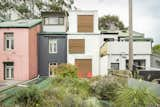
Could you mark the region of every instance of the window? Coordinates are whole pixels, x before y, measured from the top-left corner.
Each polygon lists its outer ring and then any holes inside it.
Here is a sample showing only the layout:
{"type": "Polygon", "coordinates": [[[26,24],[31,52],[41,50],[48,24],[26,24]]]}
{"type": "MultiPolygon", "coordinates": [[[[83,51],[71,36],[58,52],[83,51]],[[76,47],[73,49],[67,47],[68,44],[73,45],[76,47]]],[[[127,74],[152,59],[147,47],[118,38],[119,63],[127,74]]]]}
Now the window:
{"type": "Polygon", "coordinates": [[[69,39],[69,53],[72,54],[84,53],[85,49],[85,40],[83,39],[69,39]]]}
{"type": "Polygon", "coordinates": [[[53,54],[57,53],[57,40],[55,39],[49,39],[49,53],[53,53],[53,54]]]}
{"type": "Polygon", "coordinates": [[[114,41],[114,38],[104,38],[104,40],[105,42],[114,41]]]}
{"type": "MultiPolygon", "coordinates": [[[[141,60],[134,60],[134,62],[133,69],[138,70],[136,69],[140,70],[144,70],[146,67],[146,61],[142,59],[143,60],[139,59],[141,60]]],[[[129,69],[128,64],[129,66],[129,61],[127,59],[126,62],[126,69],[129,69]]]]}
{"type": "Polygon", "coordinates": [[[54,62],[50,62],[49,65],[49,74],[50,76],[53,75],[54,70],[58,65],[58,63],[54,62]]]}
{"type": "Polygon", "coordinates": [[[44,20],[44,24],[47,25],[64,25],[64,17],[45,17],[44,20]]]}
{"type": "Polygon", "coordinates": [[[111,69],[114,70],[119,70],[119,63],[111,63],[111,69]]]}
{"type": "Polygon", "coordinates": [[[14,49],[14,40],[13,33],[5,33],[5,50],[10,50],[14,49]]]}
{"type": "Polygon", "coordinates": [[[5,80],[10,80],[14,78],[14,66],[13,62],[5,62],[4,64],[4,68],[5,72],[4,70],[5,74],[4,72],[5,76],[5,80]]]}

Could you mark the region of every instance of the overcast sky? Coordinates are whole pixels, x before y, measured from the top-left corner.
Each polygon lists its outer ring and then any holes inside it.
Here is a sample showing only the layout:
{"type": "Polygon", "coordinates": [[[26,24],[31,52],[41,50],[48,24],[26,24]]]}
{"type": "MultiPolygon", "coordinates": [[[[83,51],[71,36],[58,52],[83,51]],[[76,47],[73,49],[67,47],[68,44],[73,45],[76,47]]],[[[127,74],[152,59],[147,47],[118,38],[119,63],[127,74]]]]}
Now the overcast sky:
{"type": "MultiPolygon", "coordinates": [[[[158,44],[159,43],[160,45],[160,0],[133,0],[133,16],[134,30],[145,34],[146,37],[150,37],[154,39],[154,43],[158,44]]],[[[75,0],[75,4],[78,9],[87,10],[98,10],[98,12],[99,16],[111,14],[109,15],[116,15],[120,17],[120,21],[121,19],[125,25],[126,26],[128,26],[128,0],[75,0]]]]}

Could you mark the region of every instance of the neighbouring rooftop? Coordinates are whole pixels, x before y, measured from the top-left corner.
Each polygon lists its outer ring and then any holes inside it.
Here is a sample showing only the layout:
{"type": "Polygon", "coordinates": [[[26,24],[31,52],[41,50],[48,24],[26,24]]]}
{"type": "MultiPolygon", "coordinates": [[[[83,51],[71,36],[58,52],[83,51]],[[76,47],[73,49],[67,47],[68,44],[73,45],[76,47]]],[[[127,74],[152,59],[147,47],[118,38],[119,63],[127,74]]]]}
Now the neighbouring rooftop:
{"type": "Polygon", "coordinates": [[[21,20],[8,21],[2,22],[0,24],[0,28],[30,28],[35,26],[36,25],[41,23],[43,21],[40,19],[23,19],[21,20]]]}

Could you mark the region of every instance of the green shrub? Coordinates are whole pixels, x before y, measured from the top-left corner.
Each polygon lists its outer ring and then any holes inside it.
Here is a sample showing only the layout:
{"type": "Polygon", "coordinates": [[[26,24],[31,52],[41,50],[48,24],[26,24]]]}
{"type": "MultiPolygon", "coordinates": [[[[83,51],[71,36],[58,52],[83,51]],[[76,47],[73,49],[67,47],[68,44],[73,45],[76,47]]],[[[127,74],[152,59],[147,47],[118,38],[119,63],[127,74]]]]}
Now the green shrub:
{"type": "Polygon", "coordinates": [[[52,78],[50,87],[44,92],[45,98],[44,96],[45,101],[45,105],[49,105],[46,107],[50,107],[50,105],[57,105],[54,107],[82,107],[83,102],[90,96],[90,88],[89,81],[86,79],[71,78],[67,77],[55,76],[57,77],[52,78]]]}
{"type": "Polygon", "coordinates": [[[89,81],[86,79],[73,78],[65,77],[67,78],[59,77],[55,77],[54,79],[53,77],[51,84],[52,84],[51,87],[52,88],[58,87],[65,88],[65,91],[68,93],[70,93],[78,95],[84,97],[88,97],[90,93],[89,93],[91,88],[90,87],[89,81]]]}
{"type": "Polygon", "coordinates": [[[15,103],[21,107],[38,107],[42,104],[43,100],[42,98],[43,98],[40,91],[36,88],[33,86],[32,87],[24,88],[19,89],[16,93],[15,96],[15,103]]]}
{"type": "Polygon", "coordinates": [[[137,88],[137,89],[125,87],[126,88],[122,88],[118,90],[120,91],[117,91],[117,95],[115,100],[114,103],[115,107],[147,107],[151,106],[153,107],[157,105],[158,103],[159,105],[159,100],[151,91],[146,88],[137,88]]]}
{"type": "Polygon", "coordinates": [[[65,77],[69,77],[76,78],[77,76],[77,74],[78,70],[76,66],[69,64],[62,64],[60,65],[56,68],[54,70],[54,74],[60,76],[65,77]]]}
{"type": "Polygon", "coordinates": [[[113,100],[116,94],[117,88],[118,90],[121,86],[122,88],[122,84],[120,84],[116,77],[110,76],[106,76],[108,77],[104,77],[99,80],[92,83],[91,85],[92,89],[92,93],[98,98],[101,100],[113,100]]]}

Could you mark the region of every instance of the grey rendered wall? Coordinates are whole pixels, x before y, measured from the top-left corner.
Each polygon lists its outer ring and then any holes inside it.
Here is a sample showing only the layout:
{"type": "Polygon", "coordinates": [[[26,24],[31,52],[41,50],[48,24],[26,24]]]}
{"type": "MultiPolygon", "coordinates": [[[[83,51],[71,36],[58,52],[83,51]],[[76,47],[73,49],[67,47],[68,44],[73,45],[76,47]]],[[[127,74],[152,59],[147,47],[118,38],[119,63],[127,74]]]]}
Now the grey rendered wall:
{"type": "Polygon", "coordinates": [[[59,64],[62,63],[66,63],[67,61],[67,39],[66,35],[51,35],[53,36],[49,35],[50,36],[43,35],[39,35],[38,48],[38,70],[40,75],[43,76],[48,76],[49,74],[48,70],[48,66],[49,62],[55,62],[59,64]],[[56,54],[49,54],[48,51],[49,45],[48,47],[48,42],[49,38],[53,38],[57,39],[58,49],[58,53],[56,54]]]}

